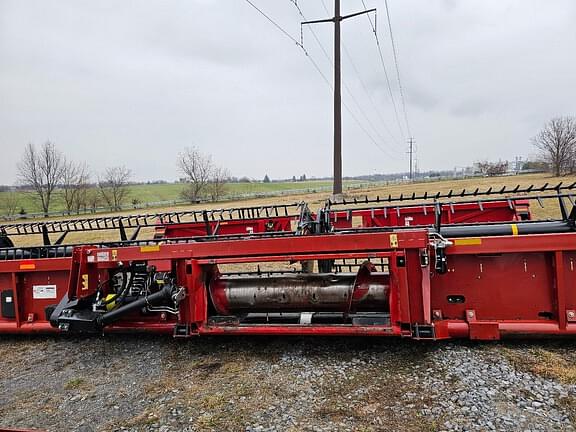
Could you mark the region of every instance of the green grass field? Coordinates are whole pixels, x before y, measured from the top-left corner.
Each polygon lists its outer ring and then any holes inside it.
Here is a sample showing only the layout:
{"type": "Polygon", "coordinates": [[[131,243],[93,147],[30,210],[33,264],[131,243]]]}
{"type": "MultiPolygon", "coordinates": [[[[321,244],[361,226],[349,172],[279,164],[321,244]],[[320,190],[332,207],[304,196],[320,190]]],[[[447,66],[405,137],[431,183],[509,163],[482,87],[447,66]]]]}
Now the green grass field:
{"type": "MultiPolygon", "coordinates": [[[[332,183],[328,180],[312,180],[308,181],[288,182],[277,182],[263,183],[259,182],[249,183],[232,183],[227,185],[225,193],[230,199],[238,198],[245,194],[271,193],[284,191],[301,190],[312,191],[316,189],[329,188],[332,183]]],[[[129,195],[126,201],[125,205],[130,205],[133,199],[137,199],[141,203],[156,203],[181,200],[180,194],[184,186],[183,184],[141,184],[129,186],[129,195]]],[[[35,194],[30,192],[16,192],[18,203],[18,213],[22,207],[27,214],[40,213],[41,208],[35,197],[35,194]]],[[[60,212],[65,210],[65,204],[60,191],[56,191],[53,196],[50,208],[50,212],[60,212]]],[[[6,214],[4,202],[9,192],[0,192],[0,215],[6,214]]],[[[351,181],[344,181],[348,185],[359,182],[351,181]]]]}
{"type": "MultiPolygon", "coordinates": [[[[373,183],[351,180],[344,180],[347,195],[352,196],[356,195],[385,196],[389,194],[405,194],[442,191],[446,192],[450,189],[475,188],[485,188],[492,186],[496,189],[504,185],[512,187],[518,184],[525,186],[530,184],[541,185],[545,183],[555,184],[561,181],[567,184],[576,181],[576,177],[570,176],[558,178],[552,177],[548,174],[526,174],[515,176],[493,177],[481,177],[462,179],[438,179],[409,183],[373,183]]],[[[302,199],[314,202],[320,202],[330,196],[331,180],[311,180],[302,182],[234,183],[227,185],[226,195],[227,207],[233,202],[268,203],[294,202],[302,199]],[[272,196],[284,192],[285,196],[272,196]],[[257,194],[270,194],[269,198],[257,194]]],[[[142,204],[150,203],[149,208],[155,211],[173,209],[173,201],[179,201],[179,207],[188,208],[189,204],[181,203],[180,193],[185,184],[142,184],[130,186],[130,194],[126,201],[125,212],[141,213],[148,210],[131,208],[131,201],[136,198],[142,204]]],[[[23,207],[27,214],[40,213],[41,210],[32,192],[17,192],[19,207],[23,207]]],[[[65,207],[60,191],[56,191],[50,210],[57,217],[59,212],[64,212],[65,207]]],[[[540,209],[539,205],[533,205],[533,211],[539,217],[556,217],[556,210],[540,209]]],[[[5,198],[9,192],[0,192],[0,217],[6,214],[5,205],[5,198]]],[[[210,207],[210,203],[203,203],[195,206],[210,207]]],[[[110,213],[108,209],[99,209],[99,212],[110,213]]]]}
{"type": "MultiPolygon", "coordinates": [[[[523,188],[532,185],[541,186],[546,183],[554,185],[561,181],[565,184],[576,182],[576,175],[558,178],[545,174],[526,174],[515,176],[467,178],[468,179],[446,179],[431,181],[392,184],[380,183],[375,184],[357,183],[353,185],[353,189],[348,189],[345,194],[348,199],[380,196],[381,197],[417,194],[442,192],[446,193],[451,190],[461,191],[462,189],[473,190],[478,187],[482,190],[492,187],[497,190],[505,186],[510,189],[518,185],[523,188]]],[[[147,209],[124,209],[123,214],[158,213],[179,210],[195,210],[249,206],[259,206],[275,204],[291,204],[302,201],[307,202],[312,210],[318,210],[332,194],[329,188],[314,192],[290,193],[280,196],[258,196],[246,199],[231,199],[227,202],[174,205],[170,202],[147,209]]],[[[71,244],[88,243],[107,240],[118,240],[118,231],[97,231],[70,233],[65,242],[71,244]]],[[[143,196],[153,199],[164,199],[178,196],[179,190],[178,185],[143,185],[134,187],[135,193],[144,192],[143,196]]],[[[557,200],[543,200],[542,208],[535,200],[530,205],[532,216],[534,220],[559,219],[560,213],[557,200]]],[[[294,191],[293,182],[281,184],[265,184],[235,185],[238,192],[279,191],[271,186],[284,187],[284,190],[294,191]],[[250,189],[241,187],[247,185],[250,189]]],[[[14,238],[19,246],[29,246],[41,244],[42,240],[41,235],[18,236],[14,238]]],[[[317,182],[295,183],[308,186],[313,190],[322,186],[330,186],[329,182],[317,182]]],[[[152,238],[155,230],[144,228],[139,238],[152,238]]],[[[67,219],[67,215],[50,215],[50,220],[67,219]]],[[[112,215],[111,211],[105,211],[100,215],[112,215]]],[[[33,221],[41,221],[41,217],[33,221]]]]}

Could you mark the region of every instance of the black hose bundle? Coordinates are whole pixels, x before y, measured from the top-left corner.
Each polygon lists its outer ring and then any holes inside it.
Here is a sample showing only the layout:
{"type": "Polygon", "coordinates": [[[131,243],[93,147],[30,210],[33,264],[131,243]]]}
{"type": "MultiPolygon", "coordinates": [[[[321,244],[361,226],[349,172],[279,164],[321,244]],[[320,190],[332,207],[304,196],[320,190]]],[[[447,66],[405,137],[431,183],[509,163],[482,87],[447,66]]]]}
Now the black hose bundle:
{"type": "Polygon", "coordinates": [[[175,288],[171,285],[166,285],[159,291],[118,307],[111,311],[105,313],[98,317],[98,322],[100,326],[106,326],[119,319],[131,312],[138,310],[147,305],[162,305],[165,301],[171,300],[175,288]]]}

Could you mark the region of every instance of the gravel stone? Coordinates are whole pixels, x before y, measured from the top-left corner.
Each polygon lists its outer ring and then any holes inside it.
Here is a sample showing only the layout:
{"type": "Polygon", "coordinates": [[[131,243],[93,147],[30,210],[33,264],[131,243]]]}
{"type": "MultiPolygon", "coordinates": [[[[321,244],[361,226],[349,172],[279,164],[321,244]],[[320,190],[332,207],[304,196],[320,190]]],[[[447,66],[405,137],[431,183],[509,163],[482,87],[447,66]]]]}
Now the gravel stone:
{"type": "Polygon", "coordinates": [[[429,343],[405,340],[364,338],[197,338],[182,341],[158,336],[115,335],[102,337],[5,337],[0,340],[0,427],[36,428],[49,431],[243,431],[247,432],[393,430],[481,431],[488,430],[570,431],[574,429],[569,403],[576,395],[575,386],[514,368],[504,355],[500,344],[475,344],[468,342],[441,342],[429,343]]]}

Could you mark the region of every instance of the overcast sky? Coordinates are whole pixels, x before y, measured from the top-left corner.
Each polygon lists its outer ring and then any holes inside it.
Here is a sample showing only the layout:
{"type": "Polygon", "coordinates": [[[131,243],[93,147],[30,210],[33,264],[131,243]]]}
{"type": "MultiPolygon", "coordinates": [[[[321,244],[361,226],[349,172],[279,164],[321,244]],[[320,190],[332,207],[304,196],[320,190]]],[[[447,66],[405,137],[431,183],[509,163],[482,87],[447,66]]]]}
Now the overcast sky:
{"type": "MultiPolygon", "coordinates": [[[[13,184],[24,144],[52,141],[72,159],[87,162],[95,176],[107,166],[125,165],[132,169],[135,180],[177,179],[176,156],[186,146],[196,146],[237,176],[284,178],[294,175],[327,176],[332,174],[332,91],[299,48],[243,0],[80,0],[56,1],[0,0],[0,183],[13,184]]],[[[419,169],[449,169],[483,159],[510,159],[535,153],[529,141],[547,119],[557,115],[576,115],[576,0],[536,0],[389,0],[409,123],[417,144],[419,169]]],[[[367,7],[378,7],[378,31],[402,129],[396,119],[368,18],[361,16],[343,22],[343,100],[353,114],[343,108],[344,175],[407,171],[407,135],[396,78],[383,0],[365,0],[367,7]]],[[[296,38],[300,39],[300,15],[290,0],[251,0],[296,38]]],[[[308,30],[304,28],[304,45],[326,76],[332,81],[332,66],[308,30]]],[[[320,0],[297,0],[308,20],[327,16],[320,0]]],[[[313,28],[331,58],[332,54],[332,24],[317,24],[313,28]]],[[[342,0],[343,14],[363,9],[361,0],[342,0]]],[[[332,0],[324,0],[332,13],[332,0]]]]}

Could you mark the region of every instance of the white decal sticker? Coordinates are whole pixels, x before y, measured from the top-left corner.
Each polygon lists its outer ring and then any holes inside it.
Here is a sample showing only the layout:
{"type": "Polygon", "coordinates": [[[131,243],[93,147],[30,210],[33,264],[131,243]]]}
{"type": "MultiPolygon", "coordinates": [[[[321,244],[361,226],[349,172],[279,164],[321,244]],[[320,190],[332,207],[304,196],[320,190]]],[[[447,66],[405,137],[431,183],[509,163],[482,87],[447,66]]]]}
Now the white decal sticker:
{"type": "Polygon", "coordinates": [[[57,299],[56,285],[33,285],[33,299],[57,299]]]}
{"type": "Polygon", "coordinates": [[[105,251],[101,252],[97,252],[97,260],[98,262],[109,261],[110,259],[110,254],[108,251],[105,251]]]}

